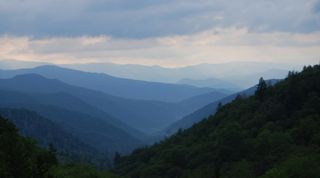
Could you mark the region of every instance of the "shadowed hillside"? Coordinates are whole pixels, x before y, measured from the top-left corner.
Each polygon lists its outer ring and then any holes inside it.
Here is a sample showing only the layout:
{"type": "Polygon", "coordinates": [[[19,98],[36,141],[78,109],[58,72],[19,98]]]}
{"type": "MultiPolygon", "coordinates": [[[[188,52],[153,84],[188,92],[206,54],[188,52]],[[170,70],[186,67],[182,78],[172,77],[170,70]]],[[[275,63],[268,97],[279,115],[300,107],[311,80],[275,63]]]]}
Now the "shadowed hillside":
{"type": "MultiPolygon", "coordinates": [[[[211,103],[188,115],[173,123],[162,132],[162,135],[166,136],[171,135],[178,131],[180,129],[185,129],[190,128],[193,124],[197,123],[215,113],[219,105],[223,105],[229,103],[233,100],[238,96],[246,97],[254,94],[257,87],[258,86],[255,86],[245,90],[228,96],[216,101],[211,103]]],[[[273,85],[281,80],[272,79],[274,80],[269,80],[265,82],[269,85],[273,85]]],[[[203,96],[206,97],[207,95],[203,96]]],[[[211,98],[206,98],[209,99],[211,98]]]]}
{"type": "MultiPolygon", "coordinates": [[[[117,178],[112,174],[105,171],[97,171],[94,167],[83,164],[73,163],[64,164],[58,161],[55,154],[56,152],[55,148],[50,146],[48,150],[37,146],[34,140],[19,135],[15,126],[10,122],[0,116],[0,177],[3,178],[94,178],[117,178]]],[[[19,123],[24,122],[30,124],[30,117],[35,114],[22,110],[15,110],[5,111],[2,109],[7,115],[14,115],[21,119],[21,121],[17,121],[17,118],[13,119],[19,123]],[[29,118],[26,119],[27,114],[29,118]]],[[[37,116],[36,120],[40,118],[37,116]]],[[[45,123],[46,121],[41,122],[45,123]]]]}
{"type": "Polygon", "coordinates": [[[184,177],[220,178],[233,177],[242,178],[259,177],[263,178],[284,177],[300,177],[317,178],[320,174],[320,68],[320,64],[313,67],[305,67],[301,73],[289,72],[289,77],[273,86],[268,86],[262,78],[253,97],[246,98],[238,97],[231,103],[219,108],[216,114],[186,130],[182,131],[165,140],[150,147],[138,149],[129,156],[117,159],[115,171],[125,177],[140,178],[160,177],[173,178],[184,177]]]}
{"type": "Polygon", "coordinates": [[[64,161],[70,161],[91,162],[99,167],[103,167],[110,166],[112,163],[110,159],[112,155],[104,155],[98,152],[98,150],[85,144],[68,131],[66,131],[64,127],[40,116],[36,113],[25,109],[20,109],[0,108],[0,115],[6,118],[13,123],[19,129],[19,133],[25,136],[35,139],[40,146],[48,148],[50,144],[57,149],[57,153],[60,159],[64,161]]]}

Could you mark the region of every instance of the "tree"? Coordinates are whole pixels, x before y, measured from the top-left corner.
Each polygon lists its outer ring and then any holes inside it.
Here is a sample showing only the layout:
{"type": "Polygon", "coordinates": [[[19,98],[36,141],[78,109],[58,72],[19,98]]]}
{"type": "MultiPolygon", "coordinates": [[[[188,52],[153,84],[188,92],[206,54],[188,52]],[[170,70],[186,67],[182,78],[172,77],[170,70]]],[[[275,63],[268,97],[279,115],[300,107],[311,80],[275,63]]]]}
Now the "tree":
{"type": "Polygon", "coordinates": [[[259,80],[259,85],[258,83],[257,89],[255,93],[255,97],[256,96],[259,101],[260,99],[260,101],[264,99],[266,93],[267,87],[267,85],[264,79],[261,77],[259,80]]]}
{"type": "Polygon", "coordinates": [[[217,111],[218,112],[222,107],[222,103],[220,101],[217,106],[216,112],[217,111]]]}
{"type": "Polygon", "coordinates": [[[37,147],[36,143],[33,139],[23,137],[18,134],[18,131],[14,125],[5,119],[4,120],[0,115],[0,177],[9,178],[13,177],[22,178],[44,178],[48,172],[51,167],[57,164],[57,160],[54,154],[44,149],[37,147]]]}

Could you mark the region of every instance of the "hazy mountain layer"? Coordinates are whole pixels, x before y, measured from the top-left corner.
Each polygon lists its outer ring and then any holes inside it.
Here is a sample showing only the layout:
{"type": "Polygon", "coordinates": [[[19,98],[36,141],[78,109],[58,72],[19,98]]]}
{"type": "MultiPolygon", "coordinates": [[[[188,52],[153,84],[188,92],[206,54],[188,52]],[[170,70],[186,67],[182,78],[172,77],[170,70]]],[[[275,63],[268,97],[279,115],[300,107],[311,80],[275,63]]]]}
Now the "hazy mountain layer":
{"type": "Polygon", "coordinates": [[[0,78],[10,78],[16,75],[30,73],[40,74],[41,75],[48,78],[57,79],[72,85],[83,87],[107,93],[116,96],[133,99],[151,100],[155,100],[167,102],[176,102],[184,100],[197,95],[220,90],[209,88],[199,88],[185,85],[169,84],[153,82],[140,81],[114,77],[101,73],[91,73],[68,69],[55,66],[42,66],[30,69],[25,69],[6,71],[0,71],[0,78]]]}
{"type": "MultiPolygon", "coordinates": [[[[292,65],[275,63],[251,62],[229,62],[231,63],[211,64],[202,64],[190,66],[174,68],[166,68],[158,66],[148,66],[128,64],[126,65],[107,63],[89,64],[71,64],[65,66],[76,69],[93,72],[100,72],[120,77],[142,80],[163,82],[176,83],[184,79],[188,79],[192,80],[201,81],[213,78],[220,81],[223,81],[225,87],[229,88],[231,84],[244,89],[253,86],[260,77],[264,77],[266,79],[284,78],[289,70],[297,70],[301,67],[292,65]]],[[[198,86],[207,86],[202,84],[200,85],[193,82],[189,82],[186,84],[192,84],[198,86]]],[[[219,86],[213,86],[210,87],[219,88],[219,86]]]]}
{"type": "MultiPolygon", "coordinates": [[[[63,108],[59,106],[59,103],[53,104],[55,103],[46,104],[49,97],[43,97],[45,94],[33,93],[28,94],[19,92],[2,90],[1,89],[0,94],[1,99],[0,102],[1,107],[16,108],[25,108],[29,110],[35,111],[48,119],[61,125],[68,131],[73,134],[79,139],[85,143],[102,151],[111,153],[115,151],[127,152],[143,143],[137,138],[128,133],[130,128],[123,130],[115,126],[114,123],[107,122],[107,117],[103,118],[96,117],[82,112],[71,110],[67,108],[63,108]]],[[[65,102],[69,99],[65,100],[58,100],[62,103],[65,102]]],[[[51,97],[50,94],[46,94],[51,97]]]]}
{"type": "MultiPolygon", "coordinates": [[[[42,98],[43,100],[42,104],[53,104],[72,110],[89,114],[93,116],[105,119],[109,122],[121,128],[126,128],[119,124],[118,123],[119,120],[136,129],[149,133],[156,132],[164,128],[183,117],[204,106],[210,101],[219,99],[229,94],[225,92],[209,92],[207,97],[200,96],[202,95],[177,103],[172,103],[159,101],[141,100],[127,99],[106,94],[107,93],[70,85],[55,79],[48,79],[36,74],[27,74],[15,77],[11,79],[2,79],[0,83],[0,88],[7,90],[11,90],[30,93],[34,92],[39,93],[56,93],[53,95],[39,96],[34,98],[42,98]],[[61,98],[64,102],[60,102],[61,98]],[[113,117],[117,119],[110,119],[113,117]]],[[[129,129],[130,133],[134,133],[129,129]]]]}
{"type": "MultiPolygon", "coordinates": [[[[186,79],[190,81],[183,83],[200,87],[209,86],[215,88],[230,88],[230,86],[236,86],[245,89],[255,84],[260,77],[267,79],[284,78],[289,70],[299,70],[301,66],[292,65],[275,63],[253,62],[228,62],[230,63],[212,64],[202,64],[184,67],[170,68],[166,68],[158,66],[148,66],[133,64],[96,63],[82,64],[72,64],[62,65],[60,66],[90,72],[96,72],[124,78],[157,82],[172,83],[180,82],[186,79]],[[215,78],[215,82],[211,80],[215,78]]],[[[11,69],[35,67],[42,65],[44,63],[2,60],[0,63],[0,68],[5,69],[11,69]]]]}

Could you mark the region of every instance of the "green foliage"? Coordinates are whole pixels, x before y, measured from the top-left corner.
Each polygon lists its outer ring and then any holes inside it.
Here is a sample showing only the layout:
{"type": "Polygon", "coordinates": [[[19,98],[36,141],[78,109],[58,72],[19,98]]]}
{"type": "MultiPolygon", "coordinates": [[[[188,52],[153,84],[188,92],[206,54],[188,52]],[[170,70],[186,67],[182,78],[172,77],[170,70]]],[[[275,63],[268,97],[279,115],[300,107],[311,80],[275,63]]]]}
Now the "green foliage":
{"type": "Polygon", "coordinates": [[[267,85],[263,78],[261,77],[259,80],[259,82],[256,90],[255,95],[257,98],[257,99],[262,100],[264,99],[266,93],[267,87],[267,85]]]}
{"type": "Polygon", "coordinates": [[[245,160],[244,160],[237,162],[233,164],[232,165],[231,169],[226,170],[226,173],[221,177],[231,178],[229,177],[240,178],[255,178],[255,177],[252,170],[254,170],[253,164],[252,163],[245,160]]]}
{"type": "Polygon", "coordinates": [[[112,163],[109,154],[103,154],[96,149],[84,143],[67,130],[62,126],[39,115],[35,112],[24,109],[0,108],[0,114],[14,124],[19,131],[21,135],[32,138],[36,140],[39,146],[50,149],[54,147],[51,151],[55,152],[59,160],[63,162],[75,162],[88,163],[93,164],[100,168],[110,167],[112,163]]]}
{"type": "Polygon", "coordinates": [[[7,120],[0,117],[0,178],[117,178],[113,175],[105,171],[98,171],[96,168],[88,166],[76,164],[67,164],[63,165],[59,164],[55,154],[56,154],[55,148],[51,145],[49,145],[49,150],[44,149],[37,146],[35,141],[29,138],[23,137],[19,135],[17,130],[15,126],[7,120]]]}
{"type": "Polygon", "coordinates": [[[118,158],[114,171],[125,177],[140,178],[160,177],[173,178],[187,178],[191,177],[204,178],[239,178],[243,177],[280,178],[296,178],[305,177],[312,178],[319,177],[320,171],[320,64],[312,67],[305,67],[302,73],[290,72],[287,78],[274,86],[267,86],[264,80],[260,79],[257,91],[254,96],[246,98],[239,97],[232,102],[220,108],[215,115],[196,124],[192,128],[179,132],[171,137],[152,146],[136,150],[129,156],[118,158]]]}
{"type": "Polygon", "coordinates": [[[99,171],[95,168],[87,165],[66,164],[62,166],[57,166],[53,167],[50,171],[50,174],[52,178],[117,178],[116,176],[108,172],[104,171],[99,171]]]}
{"type": "MultiPolygon", "coordinates": [[[[303,177],[312,178],[318,178],[320,174],[319,164],[320,162],[320,157],[319,152],[317,153],[311,153],[307,152],[301,153],[301,152],[297,154],[299,155],[293,155],[284,161],[282,162],[277,166],[267,171],[261,178],[299,178],[303,177]]],[[[308,150],[311,151],[313,150],[308,150]]]]}
{"type": "Polygon", "coordinates": [[[53,152],[47,151],[36,146],[35,142],[28,138],[21,137],[17,132],[15,126],[8,121],[0,117],[0,178],[40,178],[47,177],[47,173],[51,166],[57,164],[57,160],[53,152]]]}

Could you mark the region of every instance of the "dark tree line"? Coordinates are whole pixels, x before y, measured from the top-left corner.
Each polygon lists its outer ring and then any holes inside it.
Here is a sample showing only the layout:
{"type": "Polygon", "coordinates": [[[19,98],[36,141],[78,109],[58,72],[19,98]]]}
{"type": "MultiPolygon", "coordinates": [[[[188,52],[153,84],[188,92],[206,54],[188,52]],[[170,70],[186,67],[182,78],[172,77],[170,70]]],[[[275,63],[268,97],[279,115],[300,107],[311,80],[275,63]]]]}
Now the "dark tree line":
{"type": "Polygon", "coordinates": [[[57,164],[57,160],[55,154],[52,150],[48,151],[40,148],[36,146],[35,142],[31,139],[20,136],[17,132],[17,130],[14,125],[7,120],[0,118],[0,177],[7,178],[42,178],[47,177],[47,174],[50,168],[51,167],[57,164]]]}

